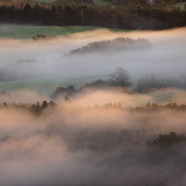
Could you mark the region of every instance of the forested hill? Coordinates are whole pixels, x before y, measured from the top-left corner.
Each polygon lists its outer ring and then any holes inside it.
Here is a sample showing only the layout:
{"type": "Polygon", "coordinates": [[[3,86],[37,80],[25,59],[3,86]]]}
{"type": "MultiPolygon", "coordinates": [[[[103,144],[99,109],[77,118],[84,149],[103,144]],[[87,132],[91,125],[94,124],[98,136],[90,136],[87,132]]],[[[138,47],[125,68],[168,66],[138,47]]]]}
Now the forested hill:
{"type": "Polygon", "coordinates": [[[49,7],[42,5],[36,4],[31,6],[28,2],[22,7],[8,6],[10,7],[2,6],[0,8],[0,22],[23,24],[45,25],[62,26],[97,26],[111,28],[134,29],[152,29],[156,30],[161,29],[166,29],[176,27],[186,26],[186,11],[171,7],[171,6],[167,8],[163,7],[151,6],[140,6],[129,9],[125,11],[123,9],[111,6],[107,6],[105,7],[91,4],[87,5],[83,4],[57,5],[49,7]]]}
{"type": "Polygon", "coordinates": [[[128,38],[117,38],[113,40],[102,41],[90,43],[86,46],[70,51],[69,55],[80,54],[94,53],[110,52],[122,51],[140,49],[146,49],[152,46],[148,40],[149,39],[140,39],[135,40],[128,38]]]}

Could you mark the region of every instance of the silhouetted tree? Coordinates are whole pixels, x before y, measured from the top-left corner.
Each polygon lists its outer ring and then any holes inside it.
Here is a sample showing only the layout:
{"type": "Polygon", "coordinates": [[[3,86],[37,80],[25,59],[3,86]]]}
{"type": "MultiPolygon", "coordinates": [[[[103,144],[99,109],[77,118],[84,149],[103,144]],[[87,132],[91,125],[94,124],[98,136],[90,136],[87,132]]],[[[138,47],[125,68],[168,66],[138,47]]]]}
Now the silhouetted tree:
{"type": "Polygon", "coordinates": [[[168,134],[159,134],[159,135],[152,143],[153,145],[161,147],[169,147],[173,145],[175,145],[181,142],[185,142],[186,140],[186,136],[184,135],[180,135],[178,136],[175,132],[171,132],[168,134]]]}
{"type": "Polygon", "coordinates": [[[48,107],[48,102],[47,101],[43,101],[43,103],[41,107],[42,109],[48,107]]]}
{"type": "Polygon", "coordinates": [[[130,76],[129,72],[125,70],[121,67],[120,67],[116,69],[115,72],[110,75],[109,83],[112,85],[116,86],[120,86],[129,87],[132,83],[130,81],[130,76]]]}

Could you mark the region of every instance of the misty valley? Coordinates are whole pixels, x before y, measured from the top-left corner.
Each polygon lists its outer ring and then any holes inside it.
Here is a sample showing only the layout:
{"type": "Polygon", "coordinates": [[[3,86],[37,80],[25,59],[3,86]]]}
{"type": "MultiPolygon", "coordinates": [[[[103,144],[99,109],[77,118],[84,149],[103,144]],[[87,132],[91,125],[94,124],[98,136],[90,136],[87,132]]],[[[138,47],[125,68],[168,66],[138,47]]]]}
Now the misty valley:
{"type": "MultiPolygon", "coordinates": [[[[186,98],[186,57],[185,53],[186,45],[186,27],[174,29],[158,31],[120,31],[114,32],[107,29],[100,29],[71,33],[64,35],[52,36],[36,33],[29,39],[21,39],[6,37],[0,37],[0,53],[1,57],[0,72],[0,186],[112,186],[185,186],[186,182],[186,98]]],[[[11,25],[5,25],[0,31],[7,30],[15,27],[11,25]]]]}

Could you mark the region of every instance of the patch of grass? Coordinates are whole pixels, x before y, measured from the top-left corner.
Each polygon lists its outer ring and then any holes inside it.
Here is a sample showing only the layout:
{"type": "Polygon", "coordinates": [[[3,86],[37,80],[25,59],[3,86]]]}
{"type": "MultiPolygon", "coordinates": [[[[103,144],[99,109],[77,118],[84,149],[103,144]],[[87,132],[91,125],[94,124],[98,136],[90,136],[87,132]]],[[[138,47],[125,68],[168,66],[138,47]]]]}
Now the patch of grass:
{"type": "MultiPolygon", "coordinates": [[[[79,32],[90,31],[96,30],[99,29],[104,29],[100,27],[84,26],[71,26],[67,27],[49,26],[40,26],[22,25],[4,24],[0,24],[0,38],[4,38],[23,39],[30,39],[38,34],[42,34],[48,36],[61,36],[67,34],[71,34],[79,32]]],[[[108,29],[114,32],[123,31],[127,31],[129,30],[115,29],[108,29]]]]}
{"type": "MultiPolygon", "coordinates": [[[[0,92],[5,91],[10,92],[19,91],[24,89],[34,91],[39,92],[46,95],[46,96],[50,96],[55,90],[58,86],[66,87],[71,86],[71,85],[77,87],[75,88],[79,88],[82,86],[87,83],[91,83],[91,82],[101,78],[105,79],[101,76],[96,77],[92,77],[76,78],[69,77],[59,76],[53,76],[51,77],[44,77],[40,78],[30,79],[15,81],[4,82],[0,82],[0,92]]],[[[108,77],[106,76],[105,78],[108,79],[109,75],[108,77]]]]}
{"type": "Polygon", "coordinates": [[[102,6],[112,5],[112,2],[110,2],[102,0],[93,0],[95,4],[102,6]]]}
{"type": "Polygon", "coordinates": [[[180,7],[183,11],[184,7],[184,4],[185,6],[186,2],[182,3],[177,3],[172,6],[176,7],[180,7]]]}

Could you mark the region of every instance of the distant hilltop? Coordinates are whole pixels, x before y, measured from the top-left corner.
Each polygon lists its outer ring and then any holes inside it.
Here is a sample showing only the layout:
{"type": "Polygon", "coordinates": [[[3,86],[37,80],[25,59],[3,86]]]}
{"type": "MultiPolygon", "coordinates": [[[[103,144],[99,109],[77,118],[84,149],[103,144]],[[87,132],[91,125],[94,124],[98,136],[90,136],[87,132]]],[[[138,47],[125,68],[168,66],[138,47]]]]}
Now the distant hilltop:
{"type": "Polygon", "coordinates": [[[138,49],[145,49],[151,47],[151,45],[148,39],[140,38],[136,40],[128,38],[122,38],[120,37],[113,40],[107,40],[96,42],[90,43],[87,45],[81,48],[80,48],[70,51],[69,55],[80,54],[92,53],[96,52],[106,52],[110,51],[112,52],[129,50],[138,49]]]}

